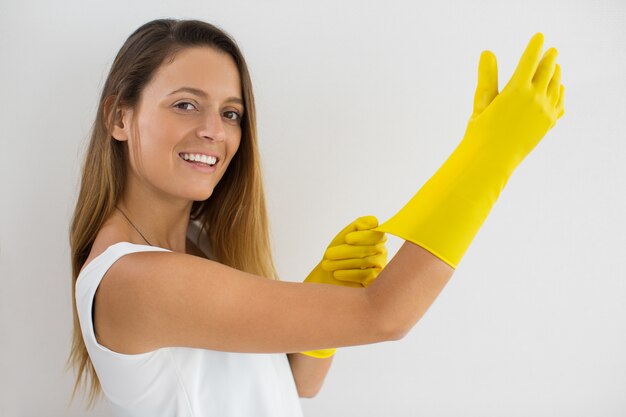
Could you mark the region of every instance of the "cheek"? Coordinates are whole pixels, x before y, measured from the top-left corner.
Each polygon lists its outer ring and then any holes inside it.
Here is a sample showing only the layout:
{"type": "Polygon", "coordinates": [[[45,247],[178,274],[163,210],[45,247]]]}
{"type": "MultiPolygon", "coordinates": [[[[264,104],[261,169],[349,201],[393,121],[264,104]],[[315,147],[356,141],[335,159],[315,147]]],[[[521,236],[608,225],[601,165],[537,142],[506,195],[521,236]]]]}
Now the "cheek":
{"type": "Polygon", "coordinates": [[[228,150],[229,154],[233,156],[235,155],[241,145],[241,134],[239,131],[239,135],[237,135],[235,139],[230,142],[228,150]]]}
{"type": "Polygon", "coordinates": [[[227,171],[231,167],[233,163],[233,159],[235,159],[240,149],[240,142],[235,140],[230,140],[227,144],[226,149],[227,159],[225,168],[222,174],[223,175],[225,171],[227,171]]]}
{"type": "Polygon", "coordinates": [[[232,146],[227,149],[227,152],[229,156],[228,161],[228,166],[229,168],[232,164],[234,158],[235,159],[239,150],[239,147],[237,146],[232,146]]]}
{"type": "Polygon", "coordinates": [[[162,119],[160,120],[151,120],[147,119],[141,127],[141,131],[140,141],[142,158],[145,164],[157,163],[161,166],[168,161],[173,162],[174,154],[173,149],[176,143],[177,134],[174,124],[162,119]]]}

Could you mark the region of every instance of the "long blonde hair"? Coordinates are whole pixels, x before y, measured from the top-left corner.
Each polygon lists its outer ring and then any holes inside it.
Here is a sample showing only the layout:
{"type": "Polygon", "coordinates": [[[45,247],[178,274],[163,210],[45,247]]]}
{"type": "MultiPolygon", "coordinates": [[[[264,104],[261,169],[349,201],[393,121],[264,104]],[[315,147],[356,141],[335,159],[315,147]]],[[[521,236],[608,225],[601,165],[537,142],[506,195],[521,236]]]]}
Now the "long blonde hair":
{"type": "Polygon", "coordinates": [[[272,257],[268,221],[257,140],[254,98],[251,82],[246,63],[235,41],[223,30],[211,24],[197,20],[157,19],[142,25],[129,36],[119,51],[112,65],[101,95],[88,149],[83,163],[81,185],[72,220],[70,234],[72,274],[73,326],[72,348],[65,369],[75,368],[77,375],[70,403],[84,380],[90,383],[88,408],[92,408],[103,392],[82,337],[75,299],[75,286],[78,275],[90,252],[95,238],[103,223],[110,215],[123,191],[125,180],[124,142],[113,140],[110,132],[119,105],[136,106],[144,88],[160,65],[167,61],[172,62],[176,54],[187,47],[208,46],[231,55],[239,70],[245,111],[241,123],[242,129],[240,146],[223,177],[207,200],[193,202],[190,219],[199,221],[209,240],[214,260],[237,269],[279,281],[272,257]]]}

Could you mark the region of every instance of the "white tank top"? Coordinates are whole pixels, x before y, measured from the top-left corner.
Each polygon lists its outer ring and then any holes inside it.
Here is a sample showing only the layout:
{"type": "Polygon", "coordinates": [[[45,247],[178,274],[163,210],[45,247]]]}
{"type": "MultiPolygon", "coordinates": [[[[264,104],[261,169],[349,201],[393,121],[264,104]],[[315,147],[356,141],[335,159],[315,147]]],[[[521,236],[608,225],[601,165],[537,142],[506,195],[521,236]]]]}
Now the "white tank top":
{"type": "MultiPolygon", "coordinates": [[[[114,262],[125,254],[144,251],[170,251],[164,248],[120,242],[110,246],[83,268],[76,282],[76,303],[82,334],[87,350],[100,381],[102,389],[116,417],[277,417],[302,417],[301,405],[287,356],[283,353],[266,354],[229,352],[183,347],[170,347],[140,354],[124,354],[115,352],[99,344],[95,338],[92,319],[92,308],[95,292],[105,273],[114,262]]],[[[191,222],[188,236],[194,242],[200,227],[191,222]]],[[[210,258],[210,249],[201,240],[201,248],[210,258]]]]}

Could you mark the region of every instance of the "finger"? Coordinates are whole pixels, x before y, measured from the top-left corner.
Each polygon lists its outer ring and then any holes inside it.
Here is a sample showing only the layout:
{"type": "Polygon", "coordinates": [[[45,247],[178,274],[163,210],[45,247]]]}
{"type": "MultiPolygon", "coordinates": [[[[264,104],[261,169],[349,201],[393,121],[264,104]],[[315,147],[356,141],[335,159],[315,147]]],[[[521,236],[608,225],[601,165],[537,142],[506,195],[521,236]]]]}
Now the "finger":
{"type": "Polygon", "coordinates": [[[372,283],[376,279],[380,273],[382,269],[374,268],[370,268],[363,270],[348,270],[336,271],[334,274],[335,279],[342,281],[342,283],[349,282],[354,286],[357,282],[359,286],[366,287],[372,283]]]}
{"type": "Polygon", "coordinates": [[[559,96],[558,101],[554,109],[554,113],[556,116],[553,120],[549,128],[552,129],[558,120],[559,119],[564,115],[564,94],[565,88],[562,84],[559,87],[559,96]]]}
{"type": "Polygon", "coordinates": [[[555,70],[556,64],[556,60],[558,55],[558,51],[554,48],[549,48],[545,53],[541,61],[538,66],[534,76],[533,77],[533,83],[539,91],[546,91],[550,81],[553,77],[555,70]]]}
{"type": "Polygon", "coordinates": [[[384,244],[374,245],[353,245],[345,244],[328,248],[325,252],[323,258],[329,260],[338,260],[356,258],[362,258],[386,251],[384,244]]]}
{"type": "Polygon", "coordinates": [[[380,269],[372,268],[360,270],[361,269],[340,270],[333,273],[334,278],[343,282],[348,282],[358,284],[361,286],[366,286],[370,284],[380,273],[380,269]]]}
{"type": "Polygon", "coordinates": [[[474,97],[474,114],[479,114],[485,109],[498,94],[498,73],[496,56],[490,51],[486,50],[481,53],[478,70],[478,79],[477,86],[474,97]]]}
{"type": "Polygon", "coordinates": [[[330,247],[326,250],[324,254],[324,258],[330,260],[337,260],[355,258],[362,258],[373,255],[380,252],[380,248],[376,245],[354,245],[344,244],[330,247]]]}
{"type": "Polygon", "coordinates": [[[557,114],[557,119],[563,116],[565,111],[564,108],[564,100],[565,88],[562,84],[560,87],[559,97],[558,102],[556,106],[557,114]]]}
{"type": "Polygon", "coordinates": [[[560,65],[556,63],[554,74],[548,86],[547,93],[548,97],[553,105],[557,105],[555,104],[558,103],[560,90],[561,74],[560,65]]]}
{"type": "Polygon", "coordinates": [[[341,245],[330,248],[324,253],[323,260],[333,261],[334,260],[339,260],[363,258],[370,256],[383,255],[387,256],[387,249],[383,243],[376,245],[341,245]]]}
{"type": "Polygon", "coordinates": [[[376,267],[381,268],[385,266],[383,259],[374,257],[368,257],[366,258],[360,258],[344,259],[335,261],[326,259],[322,261],[322,269],[327,272],[338,271],[342,269],[359,269],[372,268],[376,267]]]}
{"type": "Polygon", "coordinates": [[[387,237],[385,233],[377,231],[369,230],[363,231],[357,231],[348,233],[345,237],[345,243],[352,245],[374,245],[379,243],[383,243],[387,241],[387,237]]]}
{"type": "Polygon", "coordinates": [[[544,41],[544,35],[540,32],[538,32],[533,35],[521,57],[513,76],[517,82],[530,83],[536,71],[539,61],[544,41]]]}
{"type": "Polygon", "coordinates": [[[362,284],[365,288],[366,287],[372,283],[379,275],[382,270],[382,268],[371,268],[366,270],[366,272],[364,280],[363,279],[362,284]]]}
{"type": "Polygon", "coordinates": [[[370,229],[378,225],[378,221],[376,217],[370,215],[368,216],[363,216],[358,218],[345,227],[334,237],[329,246],[333,246],[346,243],[345,240],[345,236],[349,233],[354,231],[361,230],[370,229]]]}
{"type": "Polygon", "coordinates": [[[322,261],[321,266],[323,270],[330,272],[345,269],[361,269],[375,267],[383,268],[386,264],[386,256],[382,254],[378,254],[362,258],[353,258],[341,260],[332,260],[326,259],[322,261]]]}
{"type": "Polygon", "coordinates": [[[362,288],[363,286],[362,281],[366,278],[365,276],[364,270],[355,270],[353,273],[351,269],[347,271],[342,271],[341,270],[342,274],[336,275],[339,271],[333,272],[332,280],[337,281],[333,284],[337,285],[349,287],[355,287],[362,288]]]}
{"type": "Polygon", "coordinates": [[[353,270],[342,270],[333,272],[333,277],[338,280],[342,282],[348,282],[362,286],[361,282],[365,279],[366,270],[355,269],[353,270]]]}
{"type": "Polygon", "coordinates": [[[360,217],[355,221],[357,228],[357,230],[365,230],[374,228],[378,226],[378,220],[375,216],[371,215],[367,215],[369,216],[364,216],[360,217]]]}

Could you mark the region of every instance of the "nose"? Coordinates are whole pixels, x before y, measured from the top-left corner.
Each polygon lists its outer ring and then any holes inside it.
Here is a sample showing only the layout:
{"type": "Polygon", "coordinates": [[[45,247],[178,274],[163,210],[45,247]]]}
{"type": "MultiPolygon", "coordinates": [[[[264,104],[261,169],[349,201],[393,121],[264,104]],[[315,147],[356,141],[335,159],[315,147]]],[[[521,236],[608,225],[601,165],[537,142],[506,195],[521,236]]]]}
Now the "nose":
{"type": "Polygon", "coordinates": [[[212,111],[203,119],[204,123],[199,128],[199,135],[204,138],[208,139],[212,139],[214,141],[225,141],[226,137],[226,132],[224,128],[224,123],[221,115],[217,112],[212,111]]]}

